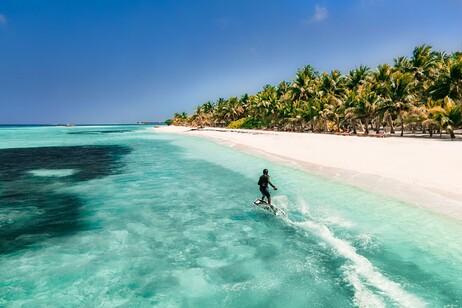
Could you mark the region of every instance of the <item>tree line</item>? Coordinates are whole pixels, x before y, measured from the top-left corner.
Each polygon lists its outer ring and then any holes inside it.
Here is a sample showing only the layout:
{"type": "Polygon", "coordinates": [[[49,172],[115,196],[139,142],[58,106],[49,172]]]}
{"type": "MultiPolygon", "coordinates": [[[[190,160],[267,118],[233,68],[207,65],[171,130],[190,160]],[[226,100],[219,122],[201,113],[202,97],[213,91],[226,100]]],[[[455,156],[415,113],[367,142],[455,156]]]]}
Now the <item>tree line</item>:
{"type": "Polygon", "coordinates": [[[414,49],[411,57],[401,57],[394,59],[394,66],[386,64],[380,65],[374,70],[366,66],[360,66],[344,75],[336,69],[329,73],[319,73],[310,65],[299,68],[292,82],[282,81],[277,86],[267,85],[259,92],[254,95],[243,94],[240,98],[234,96],[227,99],[220,98],[216,102],[208,101],[197,107],[193,114],[175,113],[173,119],[167,120],[167,124],[205,127],[203,126],[242,128],[272,129],[284,131],[343,132],[368,134],[372,132],[378,134],[384,132],[393,134],[399,129],[401,137],[406,132],[418,132],[431,135],[447,133],[455,139],[455,131],[462,127],[462,52],[447,53],[435,51],[428,45],[421,45],[414,49]]]}

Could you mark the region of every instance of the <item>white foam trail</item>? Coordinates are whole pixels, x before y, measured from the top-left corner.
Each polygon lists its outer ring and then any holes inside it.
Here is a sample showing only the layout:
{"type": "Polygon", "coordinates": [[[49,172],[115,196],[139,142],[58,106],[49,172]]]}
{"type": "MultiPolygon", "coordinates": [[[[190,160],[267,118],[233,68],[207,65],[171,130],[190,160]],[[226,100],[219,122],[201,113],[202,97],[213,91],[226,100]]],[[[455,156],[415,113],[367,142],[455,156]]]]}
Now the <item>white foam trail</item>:
{"type": "Polygon", "coordinates": [[[297,204],[300,206],[300,212],[304,215],[310,217],[308,216],[312,216],[311,215],[308,204],[307,203],[304,199],[299,196],[297,204]]]}
{"type": "Polygon", "coordinates": [[[386,307],[385,303],[384,303],[380,297],[376,295],[367,288],[361,280],[356,272],[350,267],[345,266],[341,268],[343,268],[345,272],[347,281],[353,286],[355,290],[355,294],[353,300],[354,304],[359,307],[366,307],[377,308],[386,307]]]}
{"type": "Polygon", "coordinates": [[[330,225],[335,225],[341,227],[350,229],[354,227],[355,225],[356,224],[352,222],[341,218],[340,217],[332,216],[331,214],[331,216],[324,218],[322,218],[322,222],[327,224],[330,225]]]}
{"type": "Polygon", "coordinates": [[[289,210],[289,203],[291,206],[296,206],[296,210],[297,210],[302,214],[307,217],[311,217],[311,215],[309,211],[309,207],[305,200],[299,196],[295,204],[291,203],[290,204],[289,198],[285,195],[279,195],[273,197],[274,203],[279,207],[285,210],[289,210]]]}
{"type": "Polygon", "coordinates": [[[379,297],[370,295],[372,294],[365,286],[370,285],[379,290],[386,296],[398,304],[403,307],[420,307],[425,306],[425,303],[417,297],[403,290],[398,283],[391,281],[379,272],[370,262],[367,258],[357,253],[355,248],[347,242],[335,237],[327,227],[311,221],[306,221],[302,222],[291,222],[294,224],[317,235],[337,251],[337,253],[349,260],[351,264],[344,267],[348,281],[356,290],[354,302],[360,306],[370,307],[368,306],[380,307],[382,302],[379,297]]]}

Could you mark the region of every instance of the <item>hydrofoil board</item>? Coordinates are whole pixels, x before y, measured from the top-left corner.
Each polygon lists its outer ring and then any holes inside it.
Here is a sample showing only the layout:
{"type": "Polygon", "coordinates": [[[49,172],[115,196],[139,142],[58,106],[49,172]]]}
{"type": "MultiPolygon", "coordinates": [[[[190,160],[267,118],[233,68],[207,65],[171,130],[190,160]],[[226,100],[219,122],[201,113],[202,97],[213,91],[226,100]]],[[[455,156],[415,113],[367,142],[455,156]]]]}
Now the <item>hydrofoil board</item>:
{"type": "Polygon", "coordinates": [[[274,211],[271,207],[267,202],[260,199],[256,199],[253,203],[257,206],[277,216],[284,216],[286,215],[284,211],[273,204],[272,205],[274,209],[274,211]]]}

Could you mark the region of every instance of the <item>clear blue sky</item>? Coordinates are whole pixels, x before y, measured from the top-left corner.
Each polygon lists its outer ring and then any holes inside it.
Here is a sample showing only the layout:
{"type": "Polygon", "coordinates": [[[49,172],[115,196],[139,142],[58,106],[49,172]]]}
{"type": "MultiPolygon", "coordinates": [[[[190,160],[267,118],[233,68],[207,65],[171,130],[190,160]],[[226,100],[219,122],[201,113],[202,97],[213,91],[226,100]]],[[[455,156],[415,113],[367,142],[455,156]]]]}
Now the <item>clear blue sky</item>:
{"type": "Polygon", "coordinates": [[[0,124],[23,123],[130,123],[138,121],[166,120],[176,112],[193,112],[195,107],[209,100],[256,93],[266,84],[273,84],[293,78],[297,69],[309,63],[320,71],[340,70],[345,73],[362,64],[373,68],[382,63],[393,63],[394,58],[405,55],[410,56],[414,47],[421,44],[430,44],[437,50],[451,52],[462,49],[462,0],[353,0],[349,1],[273,0],[174,0],[168,1],[116,0],[0,0],[0,124]]]}

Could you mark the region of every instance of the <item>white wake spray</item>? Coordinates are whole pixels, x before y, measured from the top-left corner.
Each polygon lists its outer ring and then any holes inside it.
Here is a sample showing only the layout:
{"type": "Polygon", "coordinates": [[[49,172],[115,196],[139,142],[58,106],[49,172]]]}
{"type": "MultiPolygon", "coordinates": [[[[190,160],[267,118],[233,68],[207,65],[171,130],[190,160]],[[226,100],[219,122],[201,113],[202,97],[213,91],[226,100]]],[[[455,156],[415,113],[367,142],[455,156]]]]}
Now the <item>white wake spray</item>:
{"type": "MultiPolygon", "coordinates": [[[[347,241],[337,238],[326,225],[317,222],[313,220],[298,221],[292,221],[288,216],[285,221],[310,233],[321,239],[326,243],[338,254],[348,260],[346,264],[342,266],[345,276],[346,281],[355,288],[355,295],[353,299],[354,304],[360,307],[386,307],[383,299],[387,298],[402,307],[423,307],[427,304],[416,296],[403,290],[400,284],[392,281],[386,277],[376,268],[372,264],[367,258],[359,254],[354,247],[347,241]],[[377,290],[375,294],[373,290],[377,290]]],[[[300,212],[305,216],[312,218],[310,213],[308,204],[302,200],[298,204],[300,212]]],[[[288,199],[283,196],[278,196],[276,200],[278,205],[288,211],[288,199]]]]}

